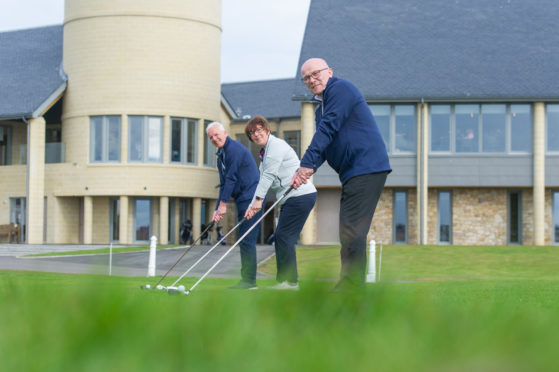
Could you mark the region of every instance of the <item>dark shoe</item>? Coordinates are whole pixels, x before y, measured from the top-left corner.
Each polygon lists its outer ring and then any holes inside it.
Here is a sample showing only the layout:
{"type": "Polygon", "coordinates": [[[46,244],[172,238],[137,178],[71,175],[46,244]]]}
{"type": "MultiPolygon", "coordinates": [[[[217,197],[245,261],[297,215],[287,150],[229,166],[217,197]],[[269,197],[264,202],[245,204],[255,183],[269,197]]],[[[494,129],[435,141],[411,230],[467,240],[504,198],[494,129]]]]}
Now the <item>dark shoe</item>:
{"type": "Polygon", "coordinates": [[[252,283],[244,281],[241,281],[236,284],[230,287],[229,288],[229,289],[233,289],[254,290],[258,289],[257,285],[254,283],[252,283]]]}

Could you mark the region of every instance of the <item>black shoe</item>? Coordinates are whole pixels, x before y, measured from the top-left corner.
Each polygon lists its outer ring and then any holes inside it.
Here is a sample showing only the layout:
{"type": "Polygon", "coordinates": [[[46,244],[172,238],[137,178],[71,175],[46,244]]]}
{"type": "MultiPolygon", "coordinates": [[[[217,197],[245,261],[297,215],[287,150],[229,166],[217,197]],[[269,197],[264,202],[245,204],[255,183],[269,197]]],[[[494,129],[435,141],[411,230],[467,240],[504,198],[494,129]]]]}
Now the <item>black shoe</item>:
{"type": "Polygon", "coordinates": [[[258,289],[256,283],[252,283],[240,280],[237,284],[229,287],[229,289],[239,289],[254,290],[258,289]]]}

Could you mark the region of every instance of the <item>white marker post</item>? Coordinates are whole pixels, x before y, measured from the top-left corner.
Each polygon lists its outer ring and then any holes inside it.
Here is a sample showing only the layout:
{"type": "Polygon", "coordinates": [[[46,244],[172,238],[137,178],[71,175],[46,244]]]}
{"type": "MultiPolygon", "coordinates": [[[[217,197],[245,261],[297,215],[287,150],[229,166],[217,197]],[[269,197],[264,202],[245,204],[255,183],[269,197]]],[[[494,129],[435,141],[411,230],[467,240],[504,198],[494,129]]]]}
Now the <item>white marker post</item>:
{"type": "Polygon", "coordinates": [[[369,249],[368,272],[366,279],[367,284],[368,283],[372,283],[376,282],[376,244],[375,240],[371,240],[370,242],[369,249]]]}
{"type": "Polygon", "coordinates": [[[110,243],[110,247],[109,264],[109,276],[113,275],[112,274],[112,242],[110,243]]]}
{"type": "Polygon", "coordinates": [[[156,266],[156,246],[157,238],[153,235],[150,240],[150,250],[149,254],[148,271],[148,277],[153,277],[155,276],[156,266]]]}

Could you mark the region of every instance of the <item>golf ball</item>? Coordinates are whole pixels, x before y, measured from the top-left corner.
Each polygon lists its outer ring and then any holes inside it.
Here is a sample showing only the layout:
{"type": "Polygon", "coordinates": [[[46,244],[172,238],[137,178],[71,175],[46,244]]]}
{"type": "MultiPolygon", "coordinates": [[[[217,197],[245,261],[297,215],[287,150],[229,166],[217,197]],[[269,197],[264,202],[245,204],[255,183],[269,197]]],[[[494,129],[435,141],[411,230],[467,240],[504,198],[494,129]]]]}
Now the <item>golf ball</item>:
{"type": "Polygon", "coordinates": [[[157,285],[156,289],[158,290],[162,290],[165,288],[160,284],[158,285],[157,285]]]}
{"type": "Polygon", "coordinates": [[[151,288],[150,284],[146,284],[145,287],[147,289],[151,289],[151,288]]]}
{"type": "Polygon", "coordinates": [[[185,290],[185,289],[184,285],[180,285],[176,288],[179,290],[184,292],[185,290]]]}

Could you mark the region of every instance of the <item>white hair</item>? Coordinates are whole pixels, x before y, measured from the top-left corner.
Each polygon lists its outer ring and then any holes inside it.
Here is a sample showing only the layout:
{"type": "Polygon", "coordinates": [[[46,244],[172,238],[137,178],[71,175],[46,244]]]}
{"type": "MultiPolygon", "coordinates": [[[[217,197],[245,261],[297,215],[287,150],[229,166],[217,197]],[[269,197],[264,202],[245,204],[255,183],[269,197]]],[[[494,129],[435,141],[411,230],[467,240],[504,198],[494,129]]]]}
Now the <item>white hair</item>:
{"type": "Polygon", "coordinates": [[[208,134],[209,130],[213,127],[218,127],[221,131],[225,131],[225,129],[223,125],[219,122],[215,121],[210,123],[209,123],[206,129],[206,134],[208,134]]]}

